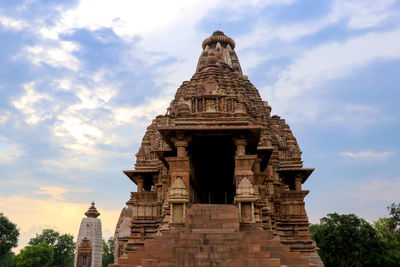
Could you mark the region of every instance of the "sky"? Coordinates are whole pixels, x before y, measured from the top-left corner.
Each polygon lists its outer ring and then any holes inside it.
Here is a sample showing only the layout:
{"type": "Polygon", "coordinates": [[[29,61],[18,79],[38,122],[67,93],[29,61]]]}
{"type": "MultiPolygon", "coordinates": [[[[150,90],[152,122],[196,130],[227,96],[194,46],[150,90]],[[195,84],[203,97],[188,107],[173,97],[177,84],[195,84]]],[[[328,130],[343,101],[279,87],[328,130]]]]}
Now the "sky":
{"type": "Polygon", "coordinates": [[[18,249],[26,245],[29,239],[49,227],[63,233],[77,234],[81,220],[93,199],[100,213],[105,238],[112,236],[121,210],[136,187],[121,171],[133,168],[138,149],[147,126],[156,115],[164,114],[179,85],[193,76],[201,49],[201,42],[218,29],[235,40],[237,53],[244,73],[258,89],[261,95],[272,107],[272,113],[283,117],[290,126],[303,152],[304,167],[316,168],[303,187],[311,192],[306,198],[306,208],[311,222],[316,223],[329,212],[354,213],[372,223],[388,214],[386,207],[394,202],[400,202],[400,25],[400,1],[388,0],[297,0],[255,0],[241,1],[229,0],[142,1],[120,0],[84,0],[62,1],[38,0],[0,0],[0,211],[18,226],[21,234],[18,249]]]}

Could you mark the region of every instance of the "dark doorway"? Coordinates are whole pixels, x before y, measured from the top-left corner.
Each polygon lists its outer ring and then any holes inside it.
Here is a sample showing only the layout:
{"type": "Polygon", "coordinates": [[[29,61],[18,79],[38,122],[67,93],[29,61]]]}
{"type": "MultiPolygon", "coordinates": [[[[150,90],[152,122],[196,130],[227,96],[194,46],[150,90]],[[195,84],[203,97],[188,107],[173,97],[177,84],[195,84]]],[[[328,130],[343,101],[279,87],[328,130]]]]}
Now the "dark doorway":
{"type": "Polygon", "coordinates": [[[191,185],[194,195],[193,203],[226,204],[232,204],[235,193],[235,187],[233,182],[234,172],[234,161],[235,147],[231,138],[226,136],[218,137],[195,137],[191,143],[189,150],[189,154],[191,158],[191,163],[192,169],[191,176],[191,185]]]}

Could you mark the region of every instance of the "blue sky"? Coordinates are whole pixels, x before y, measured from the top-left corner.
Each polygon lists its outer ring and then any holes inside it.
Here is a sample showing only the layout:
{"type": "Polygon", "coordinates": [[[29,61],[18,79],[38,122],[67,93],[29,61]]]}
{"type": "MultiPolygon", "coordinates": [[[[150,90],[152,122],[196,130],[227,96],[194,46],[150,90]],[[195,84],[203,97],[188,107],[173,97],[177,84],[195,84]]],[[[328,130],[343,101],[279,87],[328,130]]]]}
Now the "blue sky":
{"type": "Polygon", "coordinates": [[[121,209],[135,187],[121,171],[133,168],[136,154],[146,127],[157,114],[164,114],[178,86],[194,73],[203,40],[218,28],[236,41],[236,50],[244,72],[272,107],[272,112],[287,120],[303,151],[304,166],[317,168],[304,186],[311,191],[305,200],[310,221],[315,222],[330,212],[355,213],[371,222],[387,214],[386,207],[393,202],[400,202],[400,143],[398,139],[400,128],[400,1],[383,0],[371,1],[314,1],[276,0],[228,1],[224,0],[162,1],[134,1],[78,0],[74,1],[0,0],[0,210],[20,227],[21,234],[20,247],[45,226],[76,235],[81,218],[93,199],[102,215],[103,233],[107,238],[112,235],[121,209]]]}

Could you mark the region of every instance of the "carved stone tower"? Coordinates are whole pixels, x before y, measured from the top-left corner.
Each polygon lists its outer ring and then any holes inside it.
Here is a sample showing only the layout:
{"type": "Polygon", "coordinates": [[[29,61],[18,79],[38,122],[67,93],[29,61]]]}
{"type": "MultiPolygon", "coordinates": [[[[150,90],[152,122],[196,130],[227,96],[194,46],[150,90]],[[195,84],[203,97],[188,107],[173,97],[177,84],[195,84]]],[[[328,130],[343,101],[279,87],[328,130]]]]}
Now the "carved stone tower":
{"type": "Polygon", "coordinates": [[[97,218],[100,214],[95,207],[95,203],[92,202],[88,210],[85,214],[88,217],[82,219],[78,235],[76,244],[75,267],[102,267],[102,252],[103,248],[102,241],[102,228],[100,219],[97,218]]]}
{"type": "Polygon", "coordinates": [[[134,170],[123,171],[137,186],[137,192],[132,192],[131,197],[121,214],[115,233],[115,264],[110,266],[281,266],[323,266],[317,252],[317,247],[310,237],[304,199],[309,192],[301,187],[314,169],[303,168],[300,148],[288,125],[278,115],[270,116],[271,108],[266,101],[262,101],[258,91],[243,73],[235,50],[235,42],[221,31],[217,31],[203,41],[201,53],[195,73],[189,81],[184,81],[177,91],[165,115],[157,116],[148,127],[139,150],[134,170]]]}

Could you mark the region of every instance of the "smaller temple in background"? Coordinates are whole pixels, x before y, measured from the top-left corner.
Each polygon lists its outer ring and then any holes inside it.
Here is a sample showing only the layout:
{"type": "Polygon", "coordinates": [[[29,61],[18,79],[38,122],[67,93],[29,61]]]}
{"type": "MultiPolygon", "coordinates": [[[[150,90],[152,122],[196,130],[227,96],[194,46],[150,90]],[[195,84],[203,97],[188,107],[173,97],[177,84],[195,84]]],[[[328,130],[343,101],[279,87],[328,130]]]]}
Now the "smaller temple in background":
{"type": "Polygon", "coordinates": [[[85,214],[87,218],[83,218],[81,222],[76,244],[75,267],[102,267],[102,231],[101,220],[97,218],[100,214],[97,210],[93,201],[88,210],[85,214]]]}

